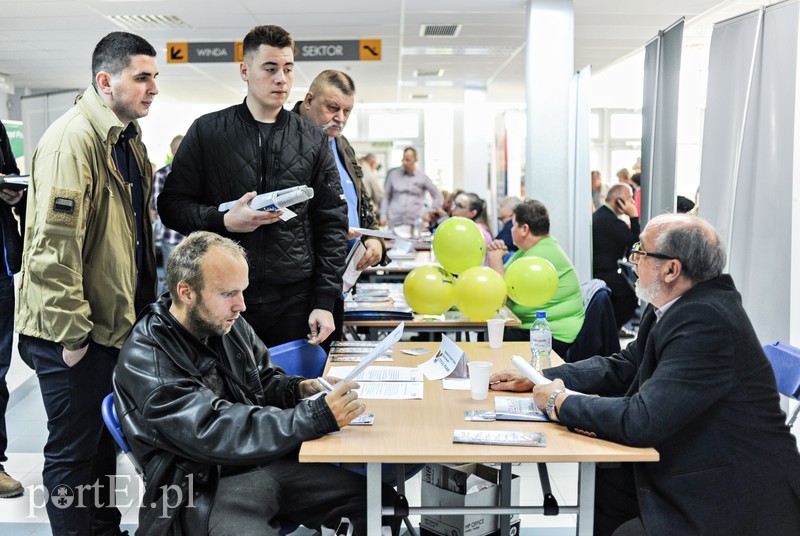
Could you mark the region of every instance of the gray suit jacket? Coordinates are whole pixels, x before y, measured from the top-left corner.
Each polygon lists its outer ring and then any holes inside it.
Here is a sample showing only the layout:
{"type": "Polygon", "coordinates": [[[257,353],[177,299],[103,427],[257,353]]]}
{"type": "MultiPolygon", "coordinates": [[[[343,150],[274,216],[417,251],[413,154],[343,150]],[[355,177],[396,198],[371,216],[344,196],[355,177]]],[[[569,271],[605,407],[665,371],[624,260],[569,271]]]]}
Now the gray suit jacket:
{"type": "Polygon", "coordinates": [[[794,536],[800,533],[800,458],[795,437],[790,434],[781,411],[774,375],[741,303],[741,298],[730,276],[724,275],[696,286],[682,296],[656,324],[653,307],[646,309],[638,337],[626,349],[609,357],[597,357],[552,369],[546,376],[563,379],[567,387],[581,392],[599,394],[603,398],[571,396],[563,402],[559,414],[561,422],[576,432],[634,446],[657,448],[660,454],[660,462],[633,464],[642,519],[649,535],[764,534],[794,536]]]}

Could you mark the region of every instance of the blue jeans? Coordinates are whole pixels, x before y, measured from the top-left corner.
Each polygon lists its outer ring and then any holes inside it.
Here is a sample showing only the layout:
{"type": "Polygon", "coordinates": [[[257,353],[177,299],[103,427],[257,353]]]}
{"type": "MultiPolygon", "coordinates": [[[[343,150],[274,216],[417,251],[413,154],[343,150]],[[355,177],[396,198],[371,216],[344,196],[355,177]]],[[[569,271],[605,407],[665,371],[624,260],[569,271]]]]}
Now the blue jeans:
{"type": "Polygon", "coordinates": [[[19,351],[34,363],[48,420],[49,435],[44,450],[43,482],[52,499],[45,503],[53,535],[94,535],[117,534],[121,516],[112,500],[114,496],[113,485],[109,478],[116,474],[116,454],[114,441],[104,425],[100,411],[102,399],[112,391],[112,375],[119,353],[119,349],[106,347],[90,342],[85,356],[71,368],[62,359],[62,345],[49,341],[20,334],[19,351]],[[73,500],[68,504],[54,499],[63,495],[62,490],[72,494],[73,500]]]}
{"type": "Polygon", "coordinates": [[[12,355],[14,311],[15,307],[14,284],[13,277],[8,275],[5,271],[5,267],[0,263],[0,391],[0,470],[4,470],[3,463],[7,462],[6,451],[8,440],[5,419],[5,415],[9,399],[9,393],[6,381],[6,376],[9,369],[12,355]]]}

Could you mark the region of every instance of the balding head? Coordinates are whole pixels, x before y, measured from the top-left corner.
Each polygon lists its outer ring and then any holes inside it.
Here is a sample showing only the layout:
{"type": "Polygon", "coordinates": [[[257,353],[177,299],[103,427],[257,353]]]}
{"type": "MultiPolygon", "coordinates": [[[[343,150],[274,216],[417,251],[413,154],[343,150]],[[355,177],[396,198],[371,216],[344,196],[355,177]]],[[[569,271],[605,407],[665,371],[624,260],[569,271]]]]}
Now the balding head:
{"type": "Polygon", "coordinates": [[[705,220],[697,216],[684,214],[665,214],[653,218],[648,224],[642,234],[651,238],[655,250],[680,261],[683,275],[696,284],[712,279],[721,275],[726,263],[726,257],[723,244],[716,230],[705,220]]]}

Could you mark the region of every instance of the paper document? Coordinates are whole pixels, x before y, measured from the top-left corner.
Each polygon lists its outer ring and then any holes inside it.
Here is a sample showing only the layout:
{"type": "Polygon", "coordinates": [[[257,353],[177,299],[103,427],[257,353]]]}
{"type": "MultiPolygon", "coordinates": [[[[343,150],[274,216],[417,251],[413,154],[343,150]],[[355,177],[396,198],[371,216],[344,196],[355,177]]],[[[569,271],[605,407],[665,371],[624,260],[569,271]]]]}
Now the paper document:
{"type": "Polygon", "coordinates": [[[363,235],[368,236],[373,236],[388,239],[404,241],[413,242],[420,241],[409,238],[403,237],[387,231],[383,231],[372,229],[356,227],[353,230],[363,235]]]}
{"type": "MultiPolygon", "coordinates": [[[[382,366],[371,366],[353,379],[358,382],[418,382],[423,380],[421,371],[416,367],[382,366]]],[[[350,366],[336,366],[329,369],[328,375],[341,378],[347,376],[356,367],[350,366]]]]}
{"type": "Polygon", "coordinates": [[[462,378],[467,376],[466,364],[469,360],[464,351],[445,335],[442,335],[442,341],[439,349],[433,357],[419,366],[428,380],[437,380],[445,377],[462,378]]]}
{"type": "Polygon", "coordinates": [[[448,377],[442,379],[442,386],[444,390],[461,390],[470,391],[471,387],[469,378],[446,378],[448,377]]]}
{"type": "Polygon", "coordinates": [[[371,352],[364,357],[360,363],[351,370],[342,380],[349,381],[361,374],[367,367],[387,350],[402,337],[403,331],[405,325],[403,321],[398,326],[380,342],[375,347],[371,352]]]}
{"type": "Polygon", "coordinates": [[[366,248],[363,243],[359,239],[349,251],[346,260],[346,268],[342,277],[343,283],[343,287],[342,292],[345,294],[351,290],[357,281],[362,271],[357,268],[358,264],[367,252],[366,248]]]}
{"type": "Polygon", "coordinates": [[[30,175],[6,175],[4,176],[0,176],[0,189],[22,190],[28,187],[29,183],[30,175]]]}
{"type": "Polygon", "coordinates": [[[423,382],[366,382],[361,384],[360,388],[356,390],[360,399],[423,399],[423,382]]]}
{"type": "MultiPolygon", "coordinates": [[[[553,382],[545,377],[525,360],[520,356],[516,355],[512,357],[512,364],[517,368],[530,380],[536,385],[545,385],[553,382]]],[[[568,389],[565,391],[570,394],[584,394],[568,389]]]]}
{"type": "MultiPolygon", "coordinates": [[[[313,188],[306,186],[297,186],[293,187],[266,193],[258,195],[247,204],[255,210],[273,212],[282,211],[281,220],[286,221],[297,215],[287,207],[312,199],[314,196],[313,188]]],[[[238,200],[233,200],[219,205],[218,210],[224,212],[231,209],[238,200]]]]}

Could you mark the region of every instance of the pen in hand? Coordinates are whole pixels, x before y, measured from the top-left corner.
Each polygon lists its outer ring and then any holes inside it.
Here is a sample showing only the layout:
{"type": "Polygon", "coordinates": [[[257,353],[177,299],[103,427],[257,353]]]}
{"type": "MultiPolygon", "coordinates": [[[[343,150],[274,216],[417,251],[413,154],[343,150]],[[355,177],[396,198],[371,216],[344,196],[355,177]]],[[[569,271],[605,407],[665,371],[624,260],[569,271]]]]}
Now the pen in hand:
{"type": "Polygon", "coordinates": [[[334,388],[328,381],[321,377],[318,377],[317,380],[326,392],[332,392],[334,388]]]}

